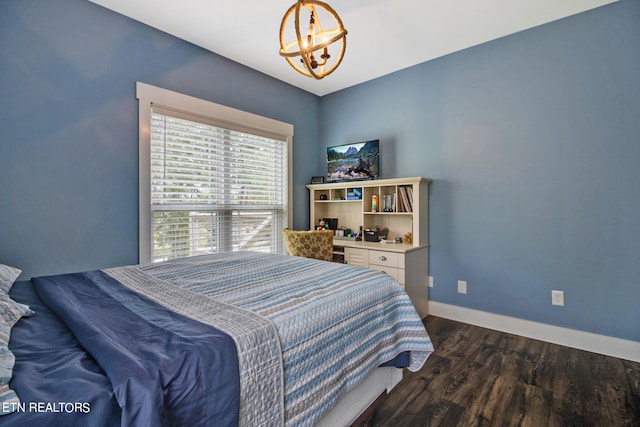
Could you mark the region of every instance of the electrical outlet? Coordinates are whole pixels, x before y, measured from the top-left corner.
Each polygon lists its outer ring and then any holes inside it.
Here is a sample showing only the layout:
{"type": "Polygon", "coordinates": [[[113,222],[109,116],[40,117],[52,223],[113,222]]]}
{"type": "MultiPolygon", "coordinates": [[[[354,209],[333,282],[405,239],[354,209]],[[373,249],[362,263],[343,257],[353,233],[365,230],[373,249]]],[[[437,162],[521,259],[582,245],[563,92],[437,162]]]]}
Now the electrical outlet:
{"type": "Polygon", "coordinates": [[[552,305],[559,306],[564,306],[564,292],[562,291],[552,290],[551,295],[552,293],[552,305]]]}
{"type": "Polygon", "coordinates": [[[433,288],[434,284],[434,281],[433,276],[428,276],[428,287],[433,288]]]}
{"type": "Polygon", "coordinates": [[[463,294],[467,294],[467,282],[465,281],[460,280],[457,282],[458,286],[458,293],[463,294]]]}

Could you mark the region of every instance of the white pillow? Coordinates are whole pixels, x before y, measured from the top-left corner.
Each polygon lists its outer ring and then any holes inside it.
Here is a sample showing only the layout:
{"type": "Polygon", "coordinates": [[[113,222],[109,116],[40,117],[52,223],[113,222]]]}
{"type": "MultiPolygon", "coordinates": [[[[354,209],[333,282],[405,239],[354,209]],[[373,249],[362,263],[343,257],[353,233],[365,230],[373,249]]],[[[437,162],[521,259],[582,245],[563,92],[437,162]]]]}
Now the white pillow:
{"type": "Polygon", "coordinates": [[[12,378],[15,361],[15,357],[8,346],[12,328],[19,319],[24,316],[29,316],[34,313],[28,306],[19,303],[11,299],[8,295],[0,293],[0,415],[2,415],[13,412],[17,410],[20,400],[15,391],[10,388],[9,384],[12,378]]]}
{"type": "Polygon", "coordinates": [[[0,291],[4,291],[4,292],[8,293],[12,286],[15,281],[21,273],[21,270],[17,268],[8,266],[6,265],[0,264],[0,291]]]}

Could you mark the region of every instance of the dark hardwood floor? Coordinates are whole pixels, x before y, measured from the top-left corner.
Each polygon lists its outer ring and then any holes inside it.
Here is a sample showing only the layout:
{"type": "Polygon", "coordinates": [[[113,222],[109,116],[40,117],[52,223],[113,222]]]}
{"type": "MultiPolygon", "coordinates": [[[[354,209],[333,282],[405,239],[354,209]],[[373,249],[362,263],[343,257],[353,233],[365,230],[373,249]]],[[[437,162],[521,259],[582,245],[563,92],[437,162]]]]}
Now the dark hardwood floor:
{"type": "Polygon", "coordinates": [[[436,349],[420,371],[413,373],[406,370],[402,381],[377,408],[367,424],[373,426],[581,426],[640,426],[640,364],[491,330],[432,316],[428,316],[425,323],[436,349]]]}

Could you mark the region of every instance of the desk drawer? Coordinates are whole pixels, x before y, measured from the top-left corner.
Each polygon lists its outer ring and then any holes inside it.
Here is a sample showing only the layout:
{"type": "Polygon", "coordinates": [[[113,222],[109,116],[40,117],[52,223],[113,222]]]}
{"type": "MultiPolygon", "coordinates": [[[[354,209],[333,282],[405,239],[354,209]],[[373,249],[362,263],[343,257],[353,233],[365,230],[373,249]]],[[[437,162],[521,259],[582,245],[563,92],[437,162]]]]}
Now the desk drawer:
{"type": "Polygon", "coordinates": [[[347,247],[345,250],[345,259],[348,264],[360,266],[364,267],[368,267],[368,251],[365,249],[351,248],[347,247]]]}
{"type": "Polygon", "coordinates": [[[384,251],[370,250],[368,256],[368,262],[370,266],[372,265],[385,266],[399,268],[404,268],[403,262],[401,260],[402,254],[395,252],[388,252],[384,251]]]}

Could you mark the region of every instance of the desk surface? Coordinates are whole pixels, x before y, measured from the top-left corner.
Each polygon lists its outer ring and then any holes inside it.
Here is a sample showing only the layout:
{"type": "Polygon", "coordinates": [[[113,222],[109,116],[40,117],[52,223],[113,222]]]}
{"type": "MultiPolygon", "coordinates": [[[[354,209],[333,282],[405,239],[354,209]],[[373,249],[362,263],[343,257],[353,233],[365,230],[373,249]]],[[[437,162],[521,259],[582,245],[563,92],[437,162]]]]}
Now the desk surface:
{"type": "Polygon", "coordinates": [[[416,246],[409,244],[383,243],[378,242],[358,241],[347,239],[343,239],[333,238],[333,246],[367,249],[370,250],[380,250],[394,252],[404,253],[425,248],[429,245],[416,246]]]}

